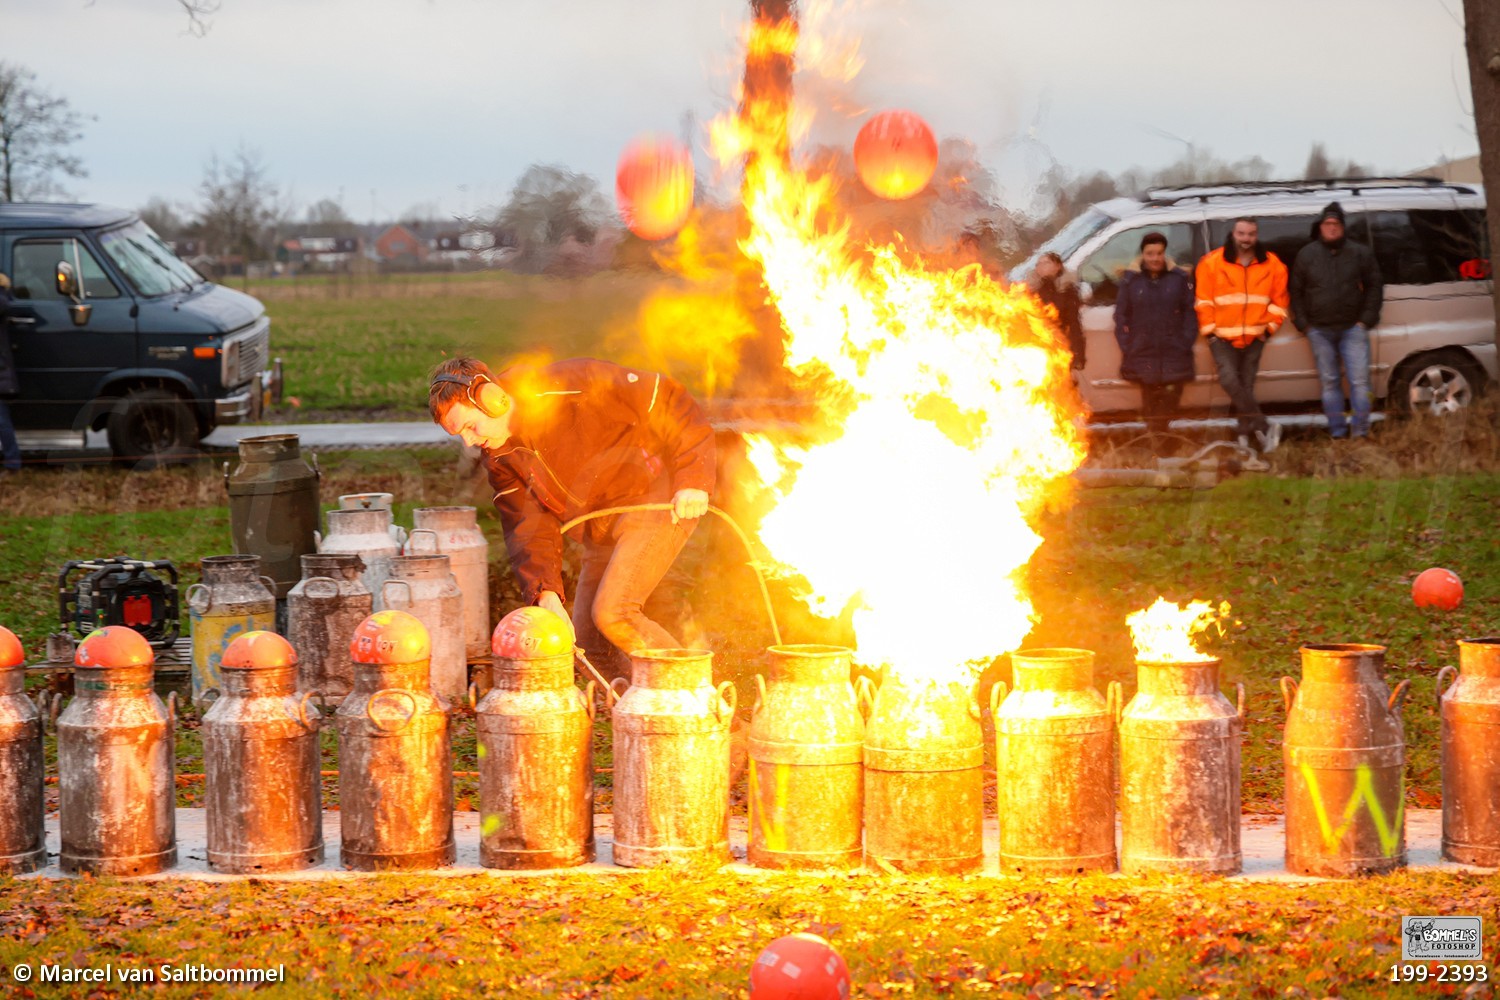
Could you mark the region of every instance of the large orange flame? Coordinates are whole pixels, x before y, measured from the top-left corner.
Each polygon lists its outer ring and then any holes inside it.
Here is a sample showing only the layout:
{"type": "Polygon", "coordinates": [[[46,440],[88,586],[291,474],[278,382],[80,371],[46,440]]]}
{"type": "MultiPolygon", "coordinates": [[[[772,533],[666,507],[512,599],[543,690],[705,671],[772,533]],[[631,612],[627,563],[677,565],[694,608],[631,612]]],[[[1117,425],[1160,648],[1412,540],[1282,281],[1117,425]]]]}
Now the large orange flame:
{"type": "Polygon", "coordinates": [[[1231,610],[1228,602],[1222,602],[1217,608],[1209,601],[1195,600],[1178,605],[1160,596],[1150,607],[1132,613],[1127,618],[1138,663],[1188,663],[1209,659],[1210,655],[1200,648],[1199,639],[1215,628],[1221,635],[1231,610]]]}

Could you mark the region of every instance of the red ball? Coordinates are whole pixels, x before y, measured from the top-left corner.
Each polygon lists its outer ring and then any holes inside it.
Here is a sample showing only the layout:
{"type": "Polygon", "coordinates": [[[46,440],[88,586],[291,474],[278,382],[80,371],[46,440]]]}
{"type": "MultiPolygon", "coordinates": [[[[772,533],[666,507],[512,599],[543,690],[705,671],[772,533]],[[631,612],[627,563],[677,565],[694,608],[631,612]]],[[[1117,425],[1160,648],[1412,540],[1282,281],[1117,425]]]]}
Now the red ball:
{"type": "Polygon", "coordinates": [[[938,156],[938,147],[932,130],[920,116],[905,110],[890,110],[874,116],[859,130],[854,147],[855,164],[860,179],[871,192],[880,197],[892,200],[911,198],[925,188],[935,172],[938,156]]]}
{"type": "Polygon", "coordinates": [[[510,612],[496,626],[492,633],[491,649],[494,655],[508,660],[529,660],[572,654],[573,638],[570,625],[554,612],[540,607],[523,607],[510,612]]]}
{"type": "Polygon", "coordinates": [[[233,640],[221,656],[221,667],[228,669],[258,669],[287,667],[296,665],[298,661],[294,647],[283,637],[272,631],[257,630],[241,634],[233,640]]]}
{"type": "Polygon", "coordinates": [[[0,626],[0,668],[19,666],[24,663],[25,656],[23,645],[17,636],[8,628],[0,626]]]}
{"type": "Polygon", "coordinates": [[[850,993],[850,976],[845,962],[826,940],[814,934],[800,933],[776,939],[760,953],[750,973],[750,1000],[844,1000],[850,993]]]}
{"type": "Polygon", "coordinates": [[[150,665],[154,663],[154,652],[146,639],[133,629],[123,626],[109,626],[90,632],[75,650],[75,665],[90,668],[117,668],[150,665]]]}
{"type": "Polygon", "coordinates": [[[616,192],[619,211],[628,228],[643,239],[659,240],[674,236],[687,221],[693,207],[694,173],[691,152],[686,146],[668,137],[644,136],[633,141],[622,154],[617,167],[616,192]]]}
{"type": "Polygon", "coordinates": [[[1443,610],[1453,610],[1459,607],[1463,598],[1463,584],[1461,578],[1449,569],[1434,567],[1424,571],[1415,578],[1412,588],[1412,596],[1415,604],[1419,607],[1431,607],[1443,610]]]}
{"type": "Polygon", "coordinates": [[[370,615],[356,627],[350,642],[350,653],[352,662],[366,664],[409,664],[430,658],[430,635],[421,621],[409,613],[389,608],[370,615]]]}

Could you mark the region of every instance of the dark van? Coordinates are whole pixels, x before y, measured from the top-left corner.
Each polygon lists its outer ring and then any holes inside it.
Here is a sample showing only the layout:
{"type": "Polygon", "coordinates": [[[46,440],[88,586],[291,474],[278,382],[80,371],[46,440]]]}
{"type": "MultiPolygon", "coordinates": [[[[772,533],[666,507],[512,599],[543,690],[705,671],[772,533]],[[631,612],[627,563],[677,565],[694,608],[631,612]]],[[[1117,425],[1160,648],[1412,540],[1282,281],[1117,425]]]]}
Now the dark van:
{"type": "Polygon", "coordinates": [[[219,424],[256,420],[281,391],[281,369],[269,356],[270,321],[258,299],[208,281],[181,260],[135,213],[94,204],[0,204],[0,270],[11,278],[13,300],[9,323],[20,390],[10,406],[18,432],[65,432],[77,447],[85,430],[106,430],[111,451],[120,458],[157,458],[188,452],[219,424]]]}

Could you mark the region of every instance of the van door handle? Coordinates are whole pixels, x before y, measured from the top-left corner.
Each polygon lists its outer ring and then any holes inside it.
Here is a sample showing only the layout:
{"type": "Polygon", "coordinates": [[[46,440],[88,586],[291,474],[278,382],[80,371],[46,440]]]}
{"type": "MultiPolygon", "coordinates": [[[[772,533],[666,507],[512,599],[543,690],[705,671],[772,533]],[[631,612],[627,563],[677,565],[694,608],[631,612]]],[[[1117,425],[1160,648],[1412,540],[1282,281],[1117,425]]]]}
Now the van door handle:
{"type": "Polygon", "coordinates": [[[10,323],[17,326],[35,326],[36,322],[35,317],[19,316],[12,316],[8,318],[10,323]]]}

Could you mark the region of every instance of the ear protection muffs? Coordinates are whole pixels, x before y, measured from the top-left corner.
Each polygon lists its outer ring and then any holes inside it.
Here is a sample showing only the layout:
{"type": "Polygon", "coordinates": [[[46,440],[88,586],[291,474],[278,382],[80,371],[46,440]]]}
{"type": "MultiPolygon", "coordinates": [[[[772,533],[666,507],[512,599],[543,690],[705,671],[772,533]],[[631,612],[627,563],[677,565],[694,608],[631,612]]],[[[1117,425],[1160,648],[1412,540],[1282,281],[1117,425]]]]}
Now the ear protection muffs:
{"type": "Polygon", "coordinates": [[[481,373],[470,375],[444,373],[436,376],[433,380],[432,385],[443,383],[457,384],[465,387],[467,401],[477,409],[486,415],[493,418],[502,416],[508,410],[504,391],[487,376],[481,373]]]}

